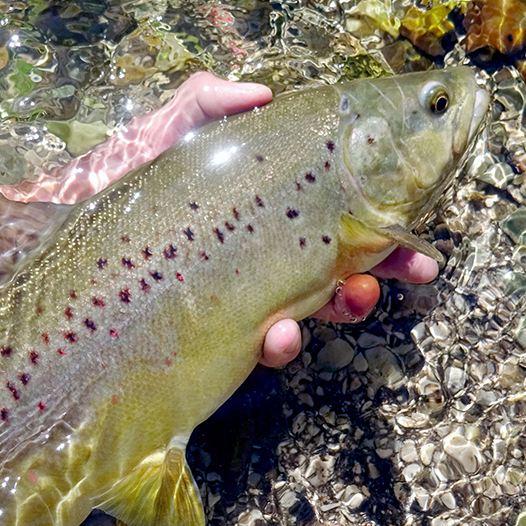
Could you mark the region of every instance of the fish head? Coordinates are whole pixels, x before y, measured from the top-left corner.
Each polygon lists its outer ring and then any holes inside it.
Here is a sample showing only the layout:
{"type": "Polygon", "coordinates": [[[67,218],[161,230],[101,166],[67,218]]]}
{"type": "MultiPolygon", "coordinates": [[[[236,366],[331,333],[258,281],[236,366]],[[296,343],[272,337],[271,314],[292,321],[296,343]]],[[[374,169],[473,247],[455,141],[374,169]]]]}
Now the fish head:
{"type": "Polygon", "coordinates": [[[346,186],[350,187],[350,213],[367,226],[412,228],[434,205],[453,178],[456,167],[461,163],[463,155],[479,128],[487,112],[489,101],[489,94],[477,84],[474,72],[467,66],[370,80],[360,80],[340,85],[341,99],[340,105],[342,146],[346,186]]]}

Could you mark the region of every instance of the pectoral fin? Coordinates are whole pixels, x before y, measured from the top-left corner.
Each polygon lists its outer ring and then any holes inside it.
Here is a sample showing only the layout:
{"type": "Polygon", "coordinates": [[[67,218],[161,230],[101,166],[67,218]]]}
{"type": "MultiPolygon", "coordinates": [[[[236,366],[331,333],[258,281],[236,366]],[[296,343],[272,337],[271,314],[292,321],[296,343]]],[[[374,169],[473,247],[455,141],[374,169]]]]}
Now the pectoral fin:
{"type": "Polygon", "coordinates": [[[434,247],[426,241],[410,232],[405,231],[400,227],[396,226],[392,226],[387,228],[380,228],[376,231],[384,235],[399,245],[406,247],[425,255],[435,260],[441,264],[444,260],[443,255],[434,247]]]}
{"type": "Polygon", "coordinates": [[[108,491],[100,497],[101,502],[93,506],[98,508],[113,516],[127,526],[204,526],[205,522],[203,509],[196,485],[185,459],[184,447],[172,447],[172,448],[154,453],[146,458],[127,475],[120,480],[108,491]]]}

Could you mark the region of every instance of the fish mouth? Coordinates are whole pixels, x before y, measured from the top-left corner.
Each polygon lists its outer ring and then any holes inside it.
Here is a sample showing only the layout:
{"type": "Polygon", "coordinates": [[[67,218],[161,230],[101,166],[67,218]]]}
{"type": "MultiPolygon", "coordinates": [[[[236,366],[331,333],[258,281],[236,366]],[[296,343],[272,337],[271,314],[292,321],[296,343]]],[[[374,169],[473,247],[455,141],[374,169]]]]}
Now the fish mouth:
{"type": "Polygon", "coordinates": [[[483,120],[487,113],[489,107],[490,101],[490,96],[488,92],[484,89],[478,88],[475,95],[474,111],[471,120],[468,137],[468,142],[470,142],[476,134],[483,120]]]}

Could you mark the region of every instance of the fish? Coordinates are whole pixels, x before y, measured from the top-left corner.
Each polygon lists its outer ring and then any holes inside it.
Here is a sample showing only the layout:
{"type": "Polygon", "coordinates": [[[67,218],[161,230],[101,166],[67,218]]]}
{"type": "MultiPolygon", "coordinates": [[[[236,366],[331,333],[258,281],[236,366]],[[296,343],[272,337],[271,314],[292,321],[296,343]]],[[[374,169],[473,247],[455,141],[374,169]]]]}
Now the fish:
{"type": "Polygon", "coordinates": [[[440,260],[440,252],[411,232],[421,224],[454,178],[487,113],[489,97],[468,66],[374,79],[361,79],[283,94],[267,106],[207,125],[90,199],[72,206],[31,203],[9,203],[22,218],[57,210],[64,223],[47,231],[45,239],[30,248],[0,291],[0,526],[77,526],[97,507],[130,526],[203,526],[206,520],[197,488],[185,459],[185,447],[194,428],[211,415],[244,381],[258,361],[265,334],[274,323],[285,318],[303,319],[328,302],[338,283],[353,274],[368,271],[401,244],[440,260]]]}

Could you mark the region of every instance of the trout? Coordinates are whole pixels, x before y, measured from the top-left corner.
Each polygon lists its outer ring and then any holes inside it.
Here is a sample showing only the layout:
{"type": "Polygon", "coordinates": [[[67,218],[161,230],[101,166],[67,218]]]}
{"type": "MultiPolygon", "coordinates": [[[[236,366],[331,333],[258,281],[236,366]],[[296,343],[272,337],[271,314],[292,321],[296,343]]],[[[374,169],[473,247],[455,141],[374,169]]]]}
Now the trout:
{"type": "MultiPolygon", "coordinates": [[[[214,412],[239,386],[257,363],[265,334],[271,325],[288,316],[300,321],[327,303],[339,281],[372,268],[400,244],[440,259],[438,251],[410,232],[423,221],[451,181],[488,108],[489,98],[469,68],[458,68],[317,87],[281,96],[263,108],[208,125],[90,199],[68,208],[66,221],[28,255],[2,290],[0,301],[0,526],[78,526],[94,507],[102,509],[129,526],[202,526],[205,522],[201,501],[185,458],[185,446],[193,429],[214,412]]],[[[31,215],[37,203],[19,204],[21,214],[31,215]]]]}

